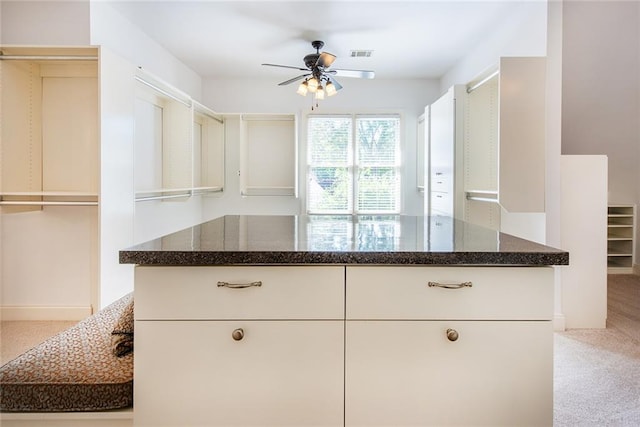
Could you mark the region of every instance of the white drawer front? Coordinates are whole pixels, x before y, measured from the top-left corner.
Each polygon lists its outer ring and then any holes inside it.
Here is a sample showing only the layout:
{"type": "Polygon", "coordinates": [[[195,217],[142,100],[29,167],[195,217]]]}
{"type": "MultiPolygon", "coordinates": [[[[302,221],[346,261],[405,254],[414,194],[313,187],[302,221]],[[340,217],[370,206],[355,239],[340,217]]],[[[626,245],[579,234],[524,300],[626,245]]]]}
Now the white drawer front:
{"type": "Polygon", "coordinates": [[[347,319],[413,319],[435,320],[439,319],[476,320],[551,320],[553,316],[553,269],[548,267],[396,267],[348,266],[347,271],[346,308],[347,319]],[[457,289],[434,286],[429,286],[429,282],[445,285],[456,285],[470,281],[471,287],[463,286],[457,289]]]}
{"type": "Polygon", "coordinates": [[[349,321],[346,330],[346,385],[345,424],[350,427],[480,426],[551,426],[553,419],[553,335],[551,322],[522,321],[349,321]],[[446,332],[450,328],[459,333],[459,338],[454,342],[447,340],[446,332]]]}
{"type": "Polygon", "coordinates": [[[431,209],[432,212],[444,215],[453,215],[453,201],[452,197],[450,193],[432,191],[430,199],[431,209]]]}
{"type": "Polygon", "coordinates": [[[228,319],[344,319],[344,267],[335,266],[319,267],[309,266],[295,267],[162,267],[140,266],[136,268],[135,311],[136,320],[203,319],[221,320],[228,319]],[[218,285],[224,282],[232,286],[260,282],[261,286],[236,288],[218,285]]]}
{"type": "Polygon", "coordinates": [[[446,175],[441,173],[440,175],[436,174],[432,175],[430,184],[431,186],[431,191],[436,192],[452,192],[453,190],[451,184],[451,175],[446,175]]]}
{"type": "Polygon", "coordinates": [[[139,321],[136,325],[135,369],[134,373],[135,427],[173,426],[244,427],[250,426],[295,427],[338,427],[343,425],[344,391],[344,323],[340,321],[139,321]],[[232,331],[241,327],[246,334],[240,341],[232,340],[232,331]]]}

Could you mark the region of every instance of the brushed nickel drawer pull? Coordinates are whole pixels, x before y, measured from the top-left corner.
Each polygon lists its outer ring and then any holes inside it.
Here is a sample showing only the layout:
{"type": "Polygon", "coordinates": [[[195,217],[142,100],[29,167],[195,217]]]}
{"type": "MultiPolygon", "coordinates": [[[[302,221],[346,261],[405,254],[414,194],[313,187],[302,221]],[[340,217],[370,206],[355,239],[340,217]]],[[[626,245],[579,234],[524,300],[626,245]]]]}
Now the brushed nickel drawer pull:
{"type": "Polygon", "coordinates": [[[472,287],[472,282],[466,282],[450,284],[444,284],[436,282],[428,282],[428,286],[431,287],[436,287],[448,289],[461,289],[467,287],[472,287]]]}
{"type": "Polygon", "coordinates": [[[233,289],[240,289],[252,287],[259,287],[263,286],[261,281],[257,281],[248,283],[240,284],[236,283],[222,282],[220,281],[216,283],[218,287],[225,287],[233,289]]]}

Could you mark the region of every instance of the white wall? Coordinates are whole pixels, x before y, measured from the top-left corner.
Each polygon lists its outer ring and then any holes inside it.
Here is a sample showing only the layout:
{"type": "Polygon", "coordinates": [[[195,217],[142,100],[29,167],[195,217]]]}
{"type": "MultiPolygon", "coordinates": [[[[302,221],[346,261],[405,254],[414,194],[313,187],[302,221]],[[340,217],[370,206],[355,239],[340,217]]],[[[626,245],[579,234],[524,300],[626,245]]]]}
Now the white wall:
{"type": "Polygon", "coordinates": [[[56,45],[63,46],[85,46],[89,44],[89,0],[61,1],[23,1],[1,0],[0,5],[2,20],[0,24],[0,43],[4,44],[39,45],[52,46],[56,45]]]}
{"type": "MultiPolygon", "coordinates": [[[[561,248],[561,224],[562,220],[561,211],[562,198],[558,183],[561,179],[561,152],[562,96],[562,2],[558,1],[549,2],[547,26],[547,59],[546,82],[546,167],[545,198],[545,241],[549,246],[561,248]]],[[[555,268],[554,323],[554,329],[561,331],[567,328],[562,306],[562,295],[561,272],[563,267],[555,268]]]]}
{"type": "Polygon", "coordinates": [[[196,99],[201,98],[202,80],[198,75],[137,27],[132,24],[112,7],[109,3],[99,0],[92,0],[90,17],[91,39],[92,44],[108,47],[116,54],[129,61],[137,67],[141,67],[196,99]]]}
{"type": "Polygon", "coordinates": [[[198,75],[124,18],[106,2],[94,1],[91,5],[91,43],[101,46],[101,204],[101,305],[104,306],[124,294],[133,290],[133,265],[119,265],[118,251],[134,244],[143,242],[202,222],[202,197],[192,197],[187,200],[172,203],[154,202],[134,202],[134,171],[136,164],[147,160],[134,157],[135,131],[134,102],[136,84],[134,77],[139,66],[162,80],[195,98],[200,98],[202,81],[198,75]]]}
{"type": "Polygon", "coordinates": [[[562,221],[561,246],[570,253],[570,266],[562,268],[562,308],[567,328],[606,328],[607,313],[607,157],[600,155],[562,155],[561,160],[562,221]],[[589,188],[589,197],[584,197],[583,187],[589,188]]]}
{"type": "MultiPolygon", "coordinates": [[[[305,176],[306,153],[305,149],[306,127],[305,115],[312,112],[310,99],[296,94],[297,84],[282,87],[277,84],[290,76],[284,71],[283,75],[258,80],[252,79],[249,85],[247,80],[205,79],[203,95],[204,103],[220,113],[293,113],[299,116],[299,199],[280,197],[241,197],[239,191],[239,147],[235,145],[238,140],[233,134],[228,135],[226,150],[226,173],[225,194],[220,198],[207,198],[205,202],[205,218],[211,218],[228,213],[293,214],[305,213],[305,176]]],[[[343,88],[337,95],[320,102],[317,113],[366,112],[393,112],[401,113],[404,121],[402,154],[405,171],[403,178],[403,213],[410,215],[421,215],[423,211],[423,196],[417,191],[416,168],[416,137],[417,117],[424,112],[424,107],[437,98],[439,87],[438,82],[433,80],[363,80],[346,78],[341,80],[343,88]]],[[[233,132],[233,125],[226,127],[233,132]]]]}
{"type": "MultiPolygon", "coordinates": [[[[609,158],[608,195],[609,203],[638,203],[640,199],[640,3],[623,1],[564,1],[563,12],[562,154],[604,154],[609,158]]],[[[640,249],[637,244],[636,252],[640,249]]]]}
{"type": "Polygon", "coordinates": [[[441,78],[441,92],[443,93],[454,84],[465,84],[474,79],[488,70],[497,68],[500,56],[546,56],[547,16],[547,4],[543,1],[528,1],[519,3],[518,7],[512,16],[507,19],[483,40],[479,41],[472,53],[468,55],[460,61],[441,78]]]}

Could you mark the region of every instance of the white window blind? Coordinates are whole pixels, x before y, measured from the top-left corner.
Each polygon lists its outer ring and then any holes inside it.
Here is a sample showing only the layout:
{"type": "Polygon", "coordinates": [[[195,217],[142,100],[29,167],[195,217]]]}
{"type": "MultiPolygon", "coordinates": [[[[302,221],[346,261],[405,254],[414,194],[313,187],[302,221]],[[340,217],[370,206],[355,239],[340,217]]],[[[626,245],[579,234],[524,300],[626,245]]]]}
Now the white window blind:
{"type": "Polygon", "coordinates": [[[308,120],[308,168],[307,209],[309,213],[359,213],[363,214],[384,213],[398,213],[400,208],[400,119],[398,115],[337,115],[335,116],[310,116],[308,120]]]}

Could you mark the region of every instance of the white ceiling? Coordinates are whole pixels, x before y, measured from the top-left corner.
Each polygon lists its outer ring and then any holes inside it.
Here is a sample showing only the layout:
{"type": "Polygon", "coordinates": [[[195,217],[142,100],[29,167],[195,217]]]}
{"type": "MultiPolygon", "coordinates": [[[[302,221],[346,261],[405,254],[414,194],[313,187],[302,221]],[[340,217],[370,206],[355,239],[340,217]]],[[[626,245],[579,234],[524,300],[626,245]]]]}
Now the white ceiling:
{"type": "Polygon", "coordinates": [[[119,12],[203,77],[263,77],[281,75],[285,81],[299,72],[280,68],[262,67],[262,62],[304,67],[303,56],[316,51],[310,45],[311,40],[324,40],[325,46],[322,50],[338,56],[331,68],[375,70],[377,78],[439,78],[471,50],[492,30],[511,15],[523,0],[485,1],[481,0],[363,1],[186,1],[137,1],[115,0],[113,4],[119,12]],[[374,50],[371,58],[349,58],[350,50],[374,50]]]}

